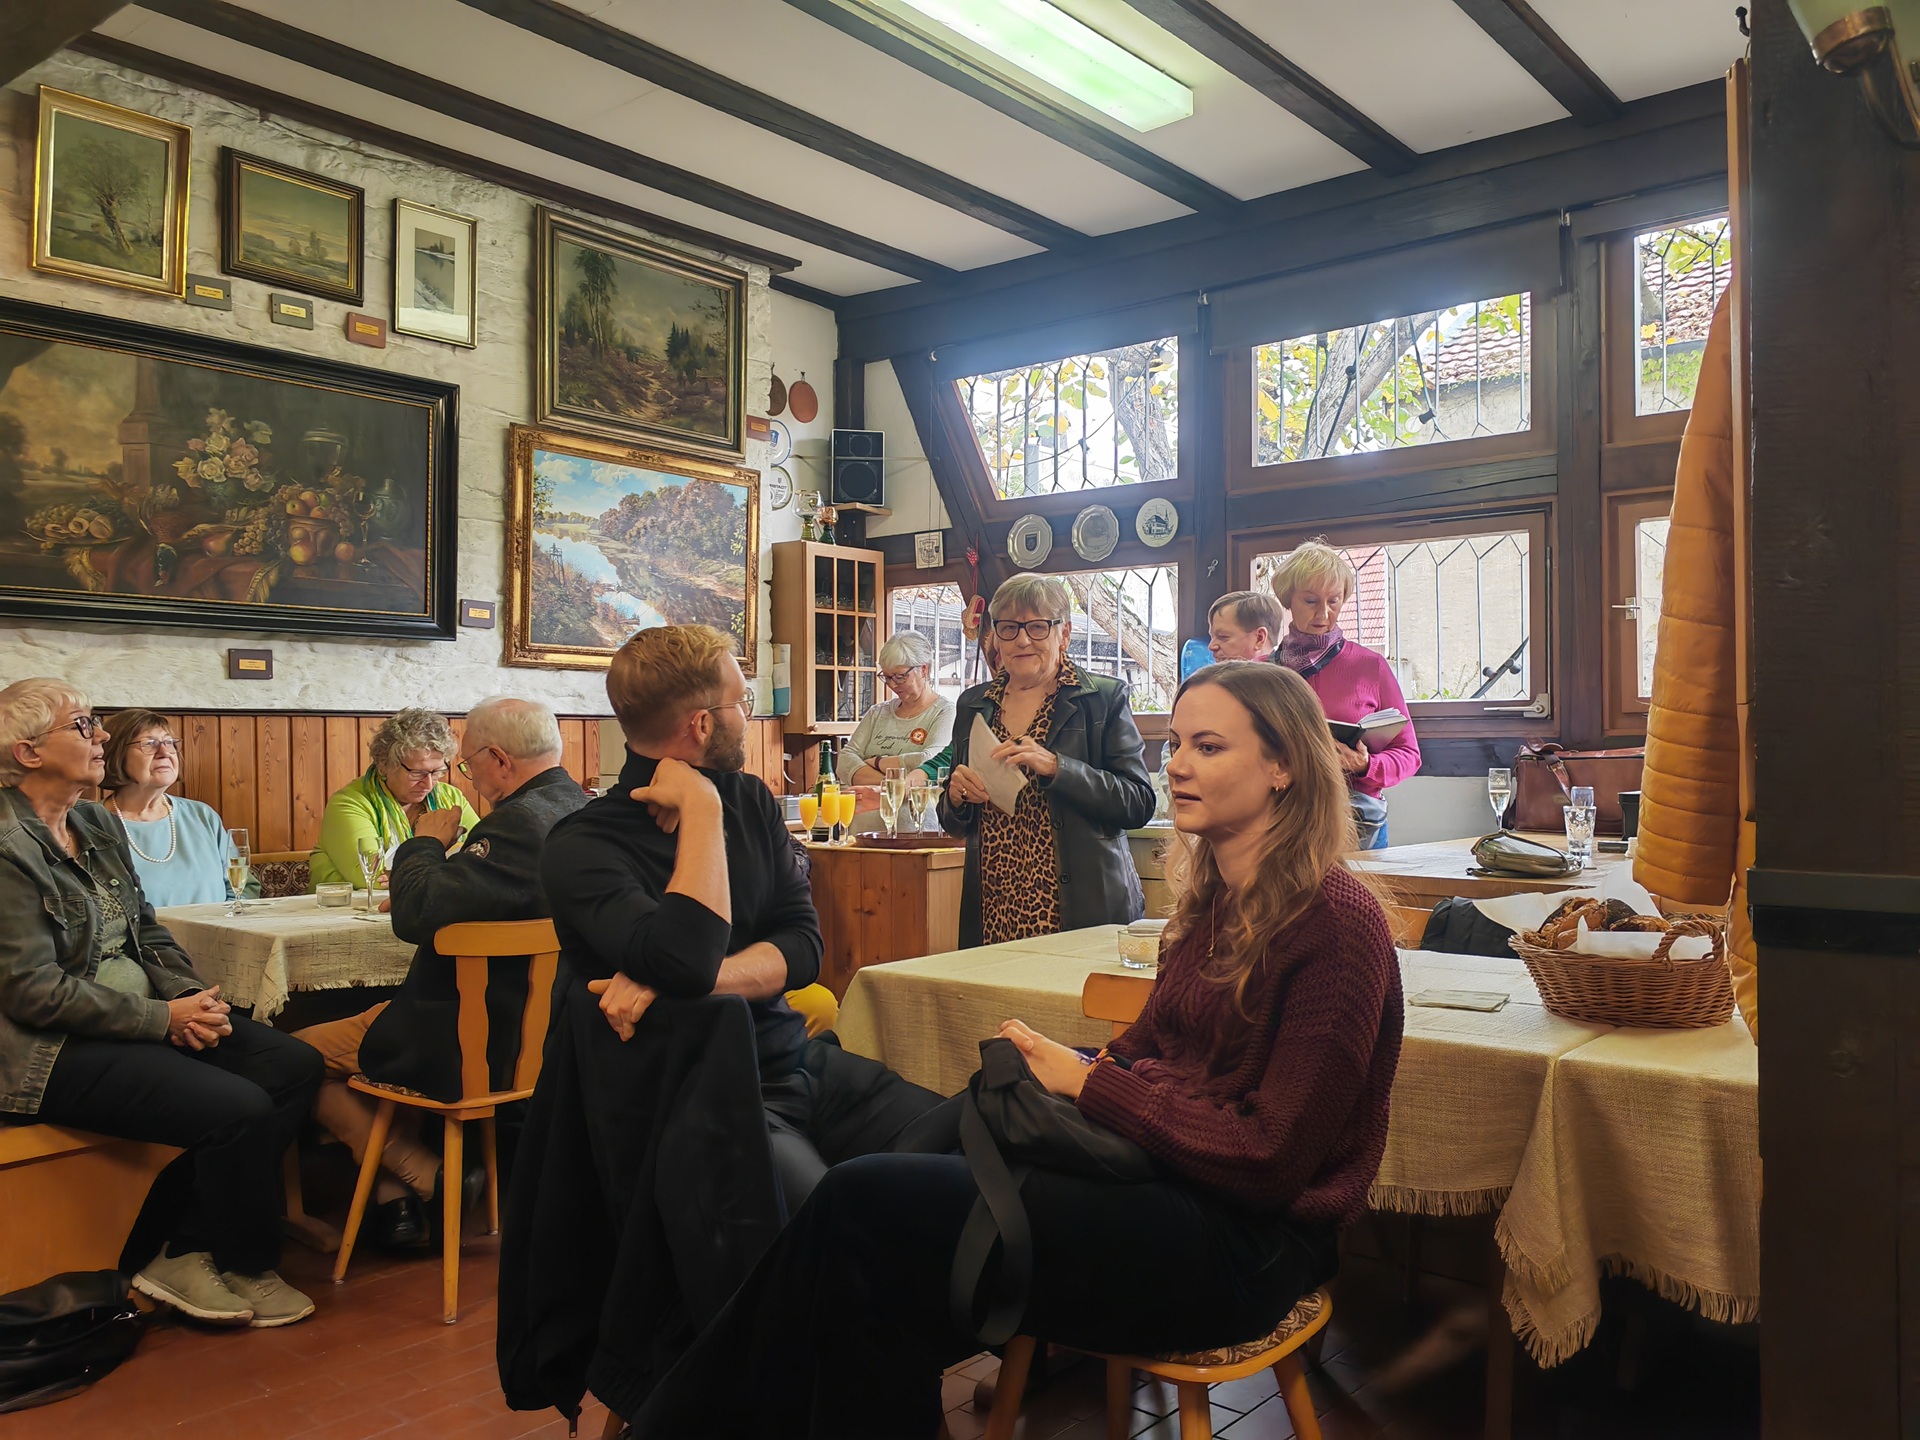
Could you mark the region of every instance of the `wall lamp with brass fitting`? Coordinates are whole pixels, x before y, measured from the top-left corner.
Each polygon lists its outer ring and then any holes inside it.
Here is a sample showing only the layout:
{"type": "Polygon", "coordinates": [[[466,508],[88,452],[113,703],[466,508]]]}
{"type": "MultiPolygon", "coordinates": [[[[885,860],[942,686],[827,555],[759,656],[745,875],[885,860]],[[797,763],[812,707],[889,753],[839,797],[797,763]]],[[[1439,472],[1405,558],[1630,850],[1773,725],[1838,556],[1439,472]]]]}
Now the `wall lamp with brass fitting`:
{"type": "Polygon", "coordinates": [[[1789,6],[1811,46],[1815,59],[1829,71],[1858,79],[1872,115],[1891,137],[1905,147],[1920,148],[1920,77],[1916,77],[1914,63],[1902,57],[1901,37],[1904,33],[1908,48],[1920,49],[1920,0],[1898,0],[1889,4],[1858,8],[1847,0],[1789,0],[1789,6]]]}

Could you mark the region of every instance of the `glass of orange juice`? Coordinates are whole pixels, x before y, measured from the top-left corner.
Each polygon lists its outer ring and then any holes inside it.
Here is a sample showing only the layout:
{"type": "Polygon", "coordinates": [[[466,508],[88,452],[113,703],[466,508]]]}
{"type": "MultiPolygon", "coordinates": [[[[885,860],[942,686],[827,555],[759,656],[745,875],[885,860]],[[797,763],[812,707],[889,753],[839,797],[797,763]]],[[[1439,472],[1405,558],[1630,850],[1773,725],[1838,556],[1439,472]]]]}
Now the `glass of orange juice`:
{"type": "Polygon", "coordinates": [[[799,799],[799,815],[804,830],[810,832],[813,828],[819,812],[819,798],[812,794],[803,794],[799,799]]]}
{"type": "Polygon", "coordinates": [[[842,843],[852,844],[852,834],[851,827],[854,821],[858,800],[857,794],[853,789],[842,790],[838,798],[838,819],[842,829],[842,843]]]}

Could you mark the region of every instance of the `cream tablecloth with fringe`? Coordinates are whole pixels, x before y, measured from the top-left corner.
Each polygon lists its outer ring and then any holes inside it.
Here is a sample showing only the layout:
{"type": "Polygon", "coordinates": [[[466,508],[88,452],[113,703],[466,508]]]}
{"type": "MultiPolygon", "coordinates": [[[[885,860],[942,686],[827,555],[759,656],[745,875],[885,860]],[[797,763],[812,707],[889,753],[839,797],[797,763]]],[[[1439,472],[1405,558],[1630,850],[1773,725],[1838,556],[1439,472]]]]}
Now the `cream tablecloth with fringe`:
{"type": "Polygon", "coordinates": [[[361,921],[347,908],[321,908],[312,895],[252,902],[240,915],[229,915],[224,904],[171,907],[155,912],[202,975],[231,1005],[251,1007],[255,1020],[266,1021],[281,1012],[292,991],[397,985],[405,976],[416,947],[395,937],[387,915],[361,921]]]}
{"type": "MultiPolygon", "coordinates": [[[[1520,960],[1402,951],[1405,994],[1442,989],[1505,992],[1510,1003],[1493,1013],[1409,1006],[1385,1155],[1369,1200],[1375,1208],[1427,1215],[1497,1214],[1496,1231],[1508,1269],[1505,1300],[1515,1331],[1538,1362],[1555,1365],[1587,1344],[1599,1319],[1601,1274],[1620,1272],[1715,1319],[1748,1320],[1758,1314],[1757,1053],[1738,1019],[1712,1031],[1621,1030],[1570,1021],[1547,1012],[1520,960]]],[[[978,1042],[1014,1016],[1066,1044],[1099,1044],[1111,1028],[1080,1013],[1080,988],[1095,969],[1126,973],[1117,961],[1116,926],[861,968],[847,992],[837,1029],[843,1044],[944,1095],[959,1090],[978,1066],[978,1042]]]]}

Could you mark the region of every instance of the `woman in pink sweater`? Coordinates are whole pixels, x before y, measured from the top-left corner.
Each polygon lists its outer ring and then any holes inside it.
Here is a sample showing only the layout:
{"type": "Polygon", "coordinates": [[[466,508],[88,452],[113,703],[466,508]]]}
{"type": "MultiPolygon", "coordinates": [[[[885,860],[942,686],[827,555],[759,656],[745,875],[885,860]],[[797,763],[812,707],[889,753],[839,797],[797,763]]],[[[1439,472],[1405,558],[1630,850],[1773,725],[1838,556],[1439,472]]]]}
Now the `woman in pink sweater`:
{"type": "Polygon", "coordinates": [[[1358,587],[1355,569],[1343,554],[1321,539],[1301,543],[1282,563],[1272,578],[1273,595],[1289,613],[1289,629],[1272,659],[1303,677],[1313,689],[1330,721],[1356,722],[1377,711],[1395,708],[1410,719],[1394,738],[1375,751],[1362,744],[1335,746],[1347,779],[1360,850],[1387,847],[1387,810],[1383,792],[1418,772],[1422,761],[1419,746],[1399,684],[1385,657],[1345,637],[1337,621],[1358,587]]]}
{"type": "MultiPolygon", "coordinates": [[[[1032,1232],[1033,1275],[1020,1330],[1082,1349],[1154,1354],[1239,1343],[1267,1334],[1301,1297],[1333,1275],[1338,1229],[1360,1215],[1383,1152],[1403,1018],[1399,969],[1382,909],[1342,862],[1354,841],[1345,785],[1319,703],[1299,677],[1267,663],[1229,662],[1202,669],[1181,687],[1172,716],[1169,773],[1176,825],[1188,838],[1183,892],[1163,945],[1161,974],[1141,1019],[1093,1060],[1012,1020],[1003,1025],[1044,1087],[1143,1148],[1157,1164],[1153,1179],[1116,1184],[1035,1168],[1021,1190],[1032,1232]]],[[[948,1292],[962,1230],[979,1193],[961,1155],[884,1154],[832,1168],[738,1292],[657,1387],[632,1424],[646,1440],[771,1436],[932,1440],[941,1422],[941,1371],[980,1347],[950,1316],[948,1292]]]]}

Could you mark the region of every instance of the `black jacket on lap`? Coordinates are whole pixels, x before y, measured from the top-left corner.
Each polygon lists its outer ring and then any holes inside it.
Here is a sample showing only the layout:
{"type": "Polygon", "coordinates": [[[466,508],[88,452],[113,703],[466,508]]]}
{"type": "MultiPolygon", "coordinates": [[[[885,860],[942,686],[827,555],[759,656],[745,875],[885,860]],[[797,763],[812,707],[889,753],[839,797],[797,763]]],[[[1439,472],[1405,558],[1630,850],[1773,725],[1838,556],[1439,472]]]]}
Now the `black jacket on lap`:
{"type": "MultiPolygon", "coordinates": [[[[563,768],[555,766],[534,777],[504,799],[475,826],[460,849],[450,854],[432,837],[417,837],[397,847],[390,874],[391,913],[395,936],[420,946],[396,997],[369,1027],[360,1047],[361,1071],[374,1080],[415,1090],[441,1101],[458,1100],[461,1090],[456,966],[432,947],[434,933],[454,923],[534,919],[552,915],[540,878],[541,854],[549,832],[560,819],[584,806],[590,798],[563,768]]],[[[528,963],[525,957],[501,957],[490,960],[486,1002],[490,1021],[488,1059],[492,1085],[504,1089],[518,1057],[520,1022],[528,991],[528,963]]]]}
{"type": "Polygon", "coordinates": [[[759,1261],[784,1222],[755,1061],[756,1026],[746,1001],[734,996],[656,1000],[624,1044],[603,1017],[584,977],[563,958],[540,1078],[532,1098],[503,1220],[496,1357],[503,1394],[516,1411],[553,1407],[576,1419],[586,1390],[629,1417],[759,1261]]]}

